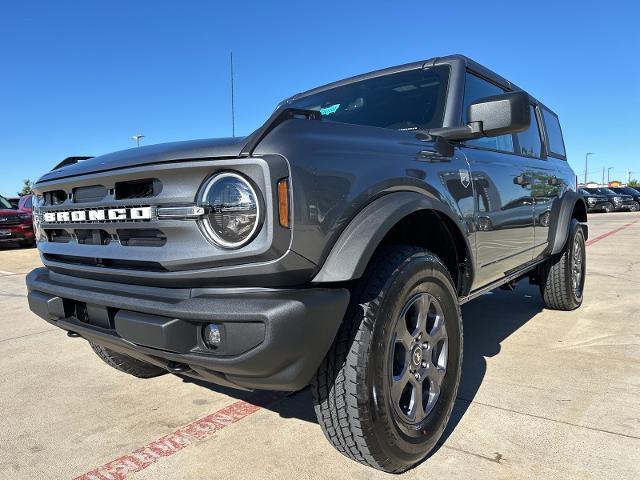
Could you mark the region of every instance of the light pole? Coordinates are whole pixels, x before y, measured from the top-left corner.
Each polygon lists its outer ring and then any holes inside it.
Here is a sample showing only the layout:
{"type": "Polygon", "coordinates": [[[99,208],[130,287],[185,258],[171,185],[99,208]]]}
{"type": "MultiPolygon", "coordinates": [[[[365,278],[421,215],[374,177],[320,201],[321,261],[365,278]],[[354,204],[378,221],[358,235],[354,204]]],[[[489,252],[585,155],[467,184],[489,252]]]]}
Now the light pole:
{"type": "Polygon", "coordinates": [[[595,154],[592,152],[588,152],[585,156],[585,166],[584,183],[586,188],[587,183],[588,167],[588,158],[589,156],[595,154]]]}
{"type": "Polygon", "coordinates": [[[139,147],[141,137],[142,138],[144,138],[144,135],[140,134],[138,134],[131,137],[131,138],[136,141],[136,146],[139,147]]]}
{"type": "Polygon", "coordinates": [[[610,182],[610,171],[615,168],[613,167],[608,167],[607,172],[607,187],[609,186],[610,182]]]}

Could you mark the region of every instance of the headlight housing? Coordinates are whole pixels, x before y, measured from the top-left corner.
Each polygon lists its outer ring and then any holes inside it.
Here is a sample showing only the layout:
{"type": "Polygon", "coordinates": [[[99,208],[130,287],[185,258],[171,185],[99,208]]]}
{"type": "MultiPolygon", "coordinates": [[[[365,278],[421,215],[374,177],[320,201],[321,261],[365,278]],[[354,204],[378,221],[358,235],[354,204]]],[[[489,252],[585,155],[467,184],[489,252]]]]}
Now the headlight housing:
{"type": "Polygon", "coordinates": [[[224,248],[232,249],[241,247],[251,241],[258,232],[263,220],[261,198],[257,190],[247,178],[235,172],[222,172],[211,177],[204,185],[200,199],[200,205],[206,209],[201,223],[204,234],[212,242],[224,248]]]}

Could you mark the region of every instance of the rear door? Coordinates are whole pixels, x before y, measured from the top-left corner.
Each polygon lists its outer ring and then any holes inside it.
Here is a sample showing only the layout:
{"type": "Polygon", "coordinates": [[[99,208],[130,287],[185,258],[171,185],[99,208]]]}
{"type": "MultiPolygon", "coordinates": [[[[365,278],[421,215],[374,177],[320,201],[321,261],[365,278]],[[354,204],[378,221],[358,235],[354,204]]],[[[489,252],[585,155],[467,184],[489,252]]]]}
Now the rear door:
{"type": "MultiPolygon", "coordinates": [[[[532,260],[534,243],[534,201],[532,195],[532,186],[533,180],[531,159],[518,154],[516,137],[512,134],[495,137],[485,137],[465,142],[463,148],[470,165],[476,194],[476,281],[473,288],[477,288],[501,277],[520,266],[532,260]]],[[[472,72],[466,73],[463,115],[466,115],[467,106],[480,98],[504,93],[506,89],[472,72]]]]}
{"type": "Polygon", "coordinates": [[[549,242],[549,225],[552,207],[561,194],[562,190],[562,179],[558,177],[558,172],[554,162],[548,159],[542,139],[541,116],[540,111],[536,104],[532,103],[530,107],[531,111],[531,124],[529,130],[516,134],[516,153],[523,158],[528,159],[527,174],[531,179],[534,233],[533,248],[533,258],[535,259],[544,252],[549,242]]]}

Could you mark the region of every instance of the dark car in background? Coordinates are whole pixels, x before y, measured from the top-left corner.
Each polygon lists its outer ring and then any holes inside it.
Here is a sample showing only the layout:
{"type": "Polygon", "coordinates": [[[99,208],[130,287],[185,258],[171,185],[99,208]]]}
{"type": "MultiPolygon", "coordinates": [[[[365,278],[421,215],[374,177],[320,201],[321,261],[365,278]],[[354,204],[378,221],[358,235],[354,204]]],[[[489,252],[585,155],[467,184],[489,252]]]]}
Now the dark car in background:
{"type": "Polygon", "coordinates": [[[585,188],[585,190],[592,194],[605,195],[615,211],[638,211],[640,208],[640,204],[634,200],[632,196],[625,194],[618,193],[609,188],[598,187],[600,188],[585,188]]]}
{"type": "Polygon", "coordinates": [[[618,194],[629,195],[632,197],[634,201],[640,205],[640,191],[634,188],[630,187],[626,186],[628,187],[614,187],[610,189],[618,194]]]}
{"type": "Polygon", "coordinates": [[[28,199],[23,196],[20,200],[18,209],[14,208],[9,200],[0,195],[0,243],[17,243],[21,246],[29,247],[34,245],[35,241],[31,208],[32,202],[30,194],[28,199]],[[20,203],[25,205],[24,209],[20,209],[20,203]]]}
{"type": "Polygon", "coordinates": [[[20,197],[7,197],[6,200],[10,203],[12,208],[14,209],[18,209],[20,200],[20,197]]]}
{"type": "Polygon", "coordinates": [[[607,213],[614,210],[613,205],[609,201],[607,196],[599,194],[594,194],[583,188],[578,191],[583,197],[587,205],[588,213],[599,212],[605,212],[607,213]]]}

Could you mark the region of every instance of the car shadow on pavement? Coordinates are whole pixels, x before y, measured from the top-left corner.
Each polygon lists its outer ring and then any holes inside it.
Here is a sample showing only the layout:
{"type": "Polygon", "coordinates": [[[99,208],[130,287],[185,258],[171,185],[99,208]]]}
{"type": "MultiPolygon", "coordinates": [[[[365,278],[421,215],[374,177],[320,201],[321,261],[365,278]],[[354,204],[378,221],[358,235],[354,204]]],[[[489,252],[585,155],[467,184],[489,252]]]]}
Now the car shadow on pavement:
{"type": "Polygon", "coordinates": [[[501,350],[501,343],[545,308],[538,286],[528,284],[528,279],[519,282],[515,291],[494,290],[464,305],[462,309],[464,335],[462,375],[457,398],[449,423],[432,454],[445,442],[460,422],[474,399],[484,379],[487,369],[487,358],[497,356],[501,350]]]}
{"type": "MultiPolygon", "coordinates": [[[[433,453],[442,445],[460,422],[483,382],[487,365],[486,358],[499,354],[501,350],[501,342],[510,336],[543,309],[543,303],[537,286],[530,286],[526,280],[519,283],[515,291],[496,290],[484,295],[462,307],[464,327],[464,356],[461,382],[456,403],[447,428],[433,453]]],[[[228,388],[188,377],[182,377],[183,381],[195,384],[219,393],[257,405],[279,414],[282,418],[294,418],[308,422],[317,423],[313,409],[311,392],[309,388],[297,392],[281,395],[255,393],[228,388]],[[286,401],[277,401],[286,395],[286,401]]]]}

